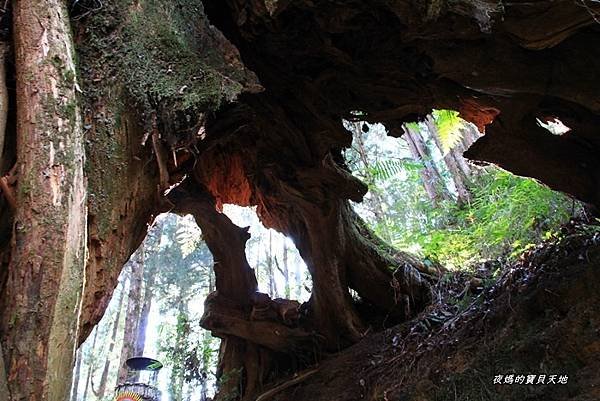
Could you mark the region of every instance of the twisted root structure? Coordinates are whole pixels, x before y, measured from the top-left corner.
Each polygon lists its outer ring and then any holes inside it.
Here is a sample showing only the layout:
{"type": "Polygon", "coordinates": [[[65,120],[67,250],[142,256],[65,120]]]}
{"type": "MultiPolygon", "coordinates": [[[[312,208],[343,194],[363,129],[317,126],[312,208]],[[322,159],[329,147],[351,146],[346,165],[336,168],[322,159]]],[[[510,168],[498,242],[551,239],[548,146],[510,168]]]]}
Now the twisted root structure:
{"type": "MultiPolygon", "coordinates": [[[[253,400],[270,383],[355,343],[371,331],[411,319],[431,302],[431,269],[411,255],[396,252],[371,233],[351,208],[350,201],[359,202],[368,189],[346,168],[341,151],[351,145],[352,135],[343,128],[342,119],[385,123],[391,135],[402,135],[401,124],[421,119],[434,108],[456,110],[486,133],[466,152],[470,159],[495,163],[518,174],[532,177],[591,204],[598,205],[600,100],[600,40],[597,2],[571,0],[519,2],[484,0],[377,0],[370,2],[350,0],[173,0],[119,0],[112,2],[79,1],[71,10],[71,20],[42,8],[38,22],[49,35],[66,37],[56,45],[74,40],[80,78],[63,68],[76,60],[72,53],[49,61],[64,80],[65,95],[76,103],[60,111],[84,134],[87,217],[77,220],[87,231],[87,262],[80,315],[77,288],[64,313],[79,323],[79,329],[64,331],[82,343],[103,314],[123,264],[144,237],[147,223],[162,210],[193,214],[215,259],[216,291],[209,297],[201,324],[222,339],[219,368],[221,388],[219,399],[253,400]],[[262,223],[291,237],[308,267],[314,284],[310,301],[301,307],[293,300],[272,299],[257,292],[256,277],[244,254],[248,231],[235,225],[218,210],[226,203],[255,207],[262,223]],[[557,118],[572,130],[555,136],[537,124],[557,118]],[[83,122],[71,115],[82,109],[83,122]]],[[[32,353],[11,334],[28,328],[27,312],[36,301],[42,277],[24,275],[14,256],[19,254],[11,228],[22,204],[32,196],[19,182],[16,214],[3,197],[0,219],[0,247],[2,251],[2,342],[11,391],[28,399],[46,399],[44,376],[50,365],[43,348],[59,340],[46,334],[51,318],[38,321],[40,352],[32,353]],[[5,294],[21,294],[26,302],[8,303],[5,294]],[[24,379],[29,373],[41,379],[31,384],[24,379]]],[[[30,54],[46,57],[56,49],[39,47],[25,37],[15,37],[16,81],[25,92],[37,83],[20,73],[30,54]]],[[[15,143],[28,143],[17,128],[19,116],[9,109],[2,167],[6,172],[19,156],[15,143]]],[[[49,258],[46,278],[58,284],[65,278],[60,267],[49,258]]],[[[49,293],[36,308],[53,310],[57,302],[50,288],[49,293]]],[[[28,101],[18,92],[9,94],[27,109],[28,101]]],[[[21,2],[14,4],[20,18],[28,19],[21,2]]],[[[50,90],[38,84],[41,102],[50,90]]],[[[63,360],[61,372],[67,375],[69,360],[63,360]]]]}

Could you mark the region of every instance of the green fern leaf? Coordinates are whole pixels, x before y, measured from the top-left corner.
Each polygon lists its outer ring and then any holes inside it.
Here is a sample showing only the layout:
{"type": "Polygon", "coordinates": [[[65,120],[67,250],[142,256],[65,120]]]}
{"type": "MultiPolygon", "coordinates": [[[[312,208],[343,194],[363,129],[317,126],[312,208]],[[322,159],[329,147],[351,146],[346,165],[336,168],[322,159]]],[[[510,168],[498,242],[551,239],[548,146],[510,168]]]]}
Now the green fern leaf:
{"type": "Polygon", "coordinates": [[[458,112],[450,110],[433,110],[432,114],[438,131],[438,135],[442,148],[443,155],[447,153],[459,143],[462,139],[462,133],[461,129],[464,128],[464,120],[461,119],[458,112]]]}

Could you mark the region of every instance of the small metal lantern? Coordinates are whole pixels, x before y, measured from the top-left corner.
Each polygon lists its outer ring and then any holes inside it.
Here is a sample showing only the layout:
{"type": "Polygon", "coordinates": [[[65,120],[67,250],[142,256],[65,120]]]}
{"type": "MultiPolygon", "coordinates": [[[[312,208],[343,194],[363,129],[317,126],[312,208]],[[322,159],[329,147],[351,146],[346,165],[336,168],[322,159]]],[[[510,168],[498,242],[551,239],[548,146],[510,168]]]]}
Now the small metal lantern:
{"type": "Polygon", "coordinates": [[[160,401],[161,397],[161,393],[156,386],[158,374],[159,370],[163,367],[162,363],[154,359],[143,357],[135,357],[127,359],[126,363],[128,367],[128,376],[124,383],[119,384],[116,388],[116,395],[114,401],[160,401]]]}

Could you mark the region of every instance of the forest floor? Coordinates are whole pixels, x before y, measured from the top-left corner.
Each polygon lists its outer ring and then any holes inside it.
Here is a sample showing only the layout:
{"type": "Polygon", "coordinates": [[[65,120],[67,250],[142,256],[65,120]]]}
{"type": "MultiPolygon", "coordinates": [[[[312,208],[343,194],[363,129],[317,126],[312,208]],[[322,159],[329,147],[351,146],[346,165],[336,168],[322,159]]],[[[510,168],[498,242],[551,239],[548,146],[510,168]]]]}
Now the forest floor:
{"type": "Polygon", "coordinates": [[[321,362],[316,372],[304,380],[292,380],[295,384],[265,399],[274,401],[365,400],[399,401],[484,400],[563,400],[600,401],[600,271],[600,234],[597,229],[584,225],[572,224],[562,229],[561,235],[528,251],[516,262],[504,267],[492,279],[490,266],[482,265],[475,274],[457,273],[448,274],[435,288],[436,302],[414,319],[406,323],[366,337],[358,344],[321,362]],[[535,384],[526,384],[528,375],[535,375],[535,384]],[[562,376],[568,376],[567,384],[559,384],[562,376]],[[493,384],[501,376],[502,384],[493,384]]]}

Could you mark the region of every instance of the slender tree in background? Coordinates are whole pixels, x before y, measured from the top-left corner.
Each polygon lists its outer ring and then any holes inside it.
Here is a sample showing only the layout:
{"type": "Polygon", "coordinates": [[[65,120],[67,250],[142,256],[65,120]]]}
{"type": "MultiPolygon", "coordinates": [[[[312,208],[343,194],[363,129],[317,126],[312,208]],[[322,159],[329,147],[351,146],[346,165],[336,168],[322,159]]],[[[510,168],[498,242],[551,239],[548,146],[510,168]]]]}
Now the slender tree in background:
{"type": "Polygon", "coordinates": [[[134,355],[143,355],[144,353],[146,342],[146,333],[148,325],[148,321],[150,312],[154,298],[154,289],[157,273],[157,268],[155,264],[147,263],[146,261],[144,272],[144,283],[143,300],[140,313],[139,320],[137,327],[137,332],[134,355]]]}
{"type": "Polygon", "coordinates": [[[93,353],[96,347],[98,336],[99,330],[99,326],[94,327],[93,340],[89,351],[90,357],[88,360],[88,366],[85,385],[83,393],[83,401],[86,401],[88,396],[92,379],[93,372],[95,368],[96,362],[95,358],[93,358],[93,353]]]}
{"type": "Polygon", "coordinates": [[[137,330],[134,354],[139,356],[144,354],[146,343],[146,339],[149,317],[154,298],[156,278],[159,271],[159,267],[156,256],[160,249],[160,245],[163,222],[164,219],[157,219],[154,225],[149,231],[147,236],[139,250],[143,265],[143,294],[141,308],[137,325],[137,330]]]}
{"type": "MultiPolygon", "coordinates": [[[[348,124],[351,128],[353,136],[353,148],[358,153],[359,159],[362,164],[362,168],[363,174],[361,178],[369,188],[369,196],[362,201],[372,212],[377,220],[382,222],[387,219],[387,215],[384,209],[385,201],[380,192],[380,188],[375,184],[376,178],[373,173],[373,168],[377,165],[371,161],[370,152],[376,159],[378,155],[371,149],[367,150],[363,136],[369,129],[367,123],[359,122],[349,122],[348,124]]],[[[389,235],[385,225],[382,225],[383,229],[379,234],[384,238],[389,240],[389,235]]]]}
{"type": "Polygon", "coordinates": [[[213,258],[202,240],[197,225],[180,225],[181,219],[174,215],[169,215],[162,221],[162,235],[166,238],[176,238],[176,240],[167,240],[160,243],[153,257],[160,269],[157,274],[154,289],[160,302],[160,312],[165,315],[174,315],[176,323],[174,325],[165,320],[161,326],[161,334],[158,345],[166,365],[170,366],[168,386],[169,398],[173,401],[182,401],[187,387],[201,379],[201,358],[198,354],[202,351],[202,337],[199,326],[194,327],[190,324],[191,318],[189,305],[190,301],[207,295],[207,289],[211,289],[210,266],[213,258]]]}
{"type": "Polygon", "coordinates": [[[118,335],[122,311],[124,304],[124,298],[125,292],[124,288],[120,292],[116,312],[112,326],[110,338],[108,339],[109,345],[105,361],[100,380],[98,389],[96,391],[93,381],[91,381],[91,387],[94,395],[102,400],[105,395],[108,382],[109,372],[118,335]]]}
{"type": "Polygon", "coordinates": [[[82,361],[83,357],[81,348],[78,348],[76,355],[76,362],[73,375],[73,379],[71,393],[71,401],[77,401],[78,397],[78,390],[81,373],[82,361]]]}
{"type": "Polygon", "coordinates": [[[291,297],[290,276],[288,258],[288,252],[287,241],[284,239],[282,246],[283,246],[282,253],[282,273],[284,277],[284,296],[287,300],[291,297]]]}
{"type": "Polygon", "coordinates": [[[423,168],[421,172],[424,187],[431,201],[435,204],[441,200],[451,199],[443,179],[432,158],[431,153],[426,144],[419,129],[417,124],[404,124],[404,135],[402,136],[406,141],[414,159],[423,163],[423,168]]]}
{"type": "Polygon", "coordinates": [[[295,297],[297,300],[301,299],[303,282],[302,275],[301,267],[300,263],[295,263],[294,277],[295,279],[295,297]]]}
{"type": "MultiPolygon", "coordinates": [[[[460,167],[460,163],[455,152],[455,146],[450,149],[445,150],[441,141],[439,133],[433,116],[429,115],[425,120],[425,124],[434,143],[439,149],[443,157],[443,160],[449,172],[457,192],[457,199],[459,203],[465,203],[469,201],[471,197],[468,187],[468,177],[460,167]]],[[[461,155],[459,159],[464,159],[461,155]]]]}
{"type": "Polygon", "coordinates": [[[143,258],[144,250],[143,243],[129,263],[130,275],[130,281],[127,305],[126,306],[125,323],[119,363],[119,369],[117,379],[118,384],[124,382],[127,378],[128,369],[125,362],[129,358],[135,356],[134,353],[137,339],[136,338],[138,331],[138,325],[140,314],[140,306],[142,290],[142,285],[144,270],[144,260],[143,258]]]}
{"type": "Polygon", "coordinates": [[[266,259],[266,264],[267,274],[269,286],[269,295],[273,298],[278,297],[278,293],[277,288],[275,281],[274,269],[273,268],[274,264],[273,247],[273,243],[272,232],[273,231],[269,230],[268,239],[268,253],[266,259]]]}

